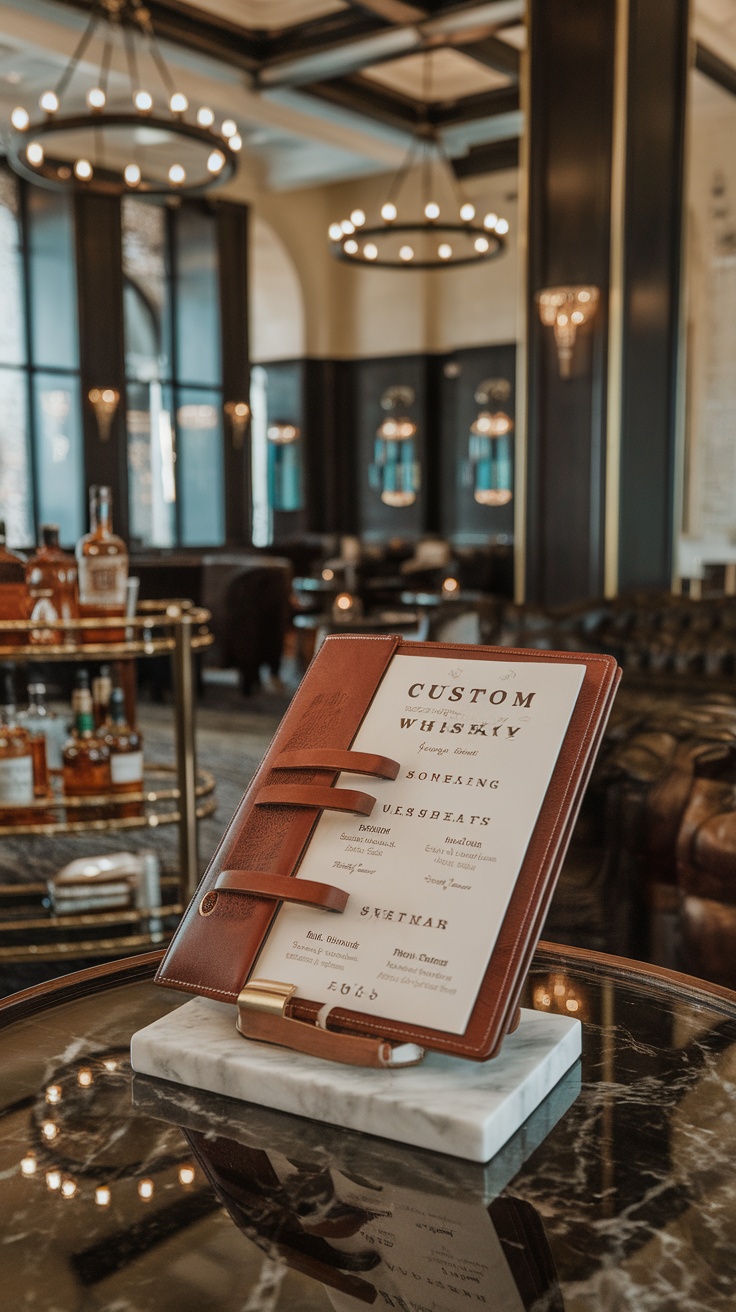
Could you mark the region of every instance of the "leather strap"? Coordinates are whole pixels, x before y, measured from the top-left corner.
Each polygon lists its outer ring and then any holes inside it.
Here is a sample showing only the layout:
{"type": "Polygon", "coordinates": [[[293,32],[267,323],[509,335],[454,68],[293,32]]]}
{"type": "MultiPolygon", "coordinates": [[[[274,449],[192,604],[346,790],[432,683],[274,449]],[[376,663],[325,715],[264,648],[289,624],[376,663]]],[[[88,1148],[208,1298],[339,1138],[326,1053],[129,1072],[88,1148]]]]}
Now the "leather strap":
{"type": "Polygon", "coordinates": [[[343,812],[352,812],[369,817],[375,804],[375,798],[362,791],[315,785],[273,785],[262,787],[255,798],[255,805],[285,805],[326,809],[343,812]]]}
{"type": "Polygon", "coordinates": [[[225,870],[220,873],[215,883],[215,890],[219,892],[233,892],[302,904],[333,912],[343,912],[347,903],[349,895],[346,891],[325,883],[265,872],[240,870],[225,870]]]}
{"type": "Polygon", "coordinates": [[[307,749],[283,751],[272,765],[274,770],[301,769],[343,771],[393,780],[398,776],[400,764],[390,758],[376,754],[336,748],[313,748],[307,749]]]}

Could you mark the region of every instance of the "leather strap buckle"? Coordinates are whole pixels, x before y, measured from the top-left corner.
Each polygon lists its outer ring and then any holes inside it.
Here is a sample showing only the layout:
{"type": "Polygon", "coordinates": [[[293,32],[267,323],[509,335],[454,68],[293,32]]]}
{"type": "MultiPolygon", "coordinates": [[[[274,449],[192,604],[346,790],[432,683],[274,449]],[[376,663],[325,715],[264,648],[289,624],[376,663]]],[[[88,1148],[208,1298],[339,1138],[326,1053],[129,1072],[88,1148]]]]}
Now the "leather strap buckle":
{"type": "Polygon", "coordinates": [[[255,805],[281,805],[349,812],[369,817],[377,800],[367,793],[356,790],[317,785],[296,785],[268,785],[261,788],[255,799],[255,805]]]}
{"type": "Polygon", "coordinates": [[[242,870],[224,870],[218,876],[214,887],[217,892],[229,892],[307,905],[323,910],[340,913],[344,911],[349,895],[346,891],[326,883],[260,871],[242,870]]]}
{"type": "Polygon", "coordinates": [[[392,1045],[388,1040],[329,1031],[325,1026],[332,1007],[323,1007],[315,1024],[298,1020],[287,1014],[297,990],[295,985],[275,981],[255,979],[246,983],[237,1000],[238,1015],[236,1025],[238,1031],[244,1038],[275,1044],[306,1054],[361,1067],[378,1068],[395,1068],[417,1064],[424,1058],[424,1049],[414,1044],[392,1045]]]}

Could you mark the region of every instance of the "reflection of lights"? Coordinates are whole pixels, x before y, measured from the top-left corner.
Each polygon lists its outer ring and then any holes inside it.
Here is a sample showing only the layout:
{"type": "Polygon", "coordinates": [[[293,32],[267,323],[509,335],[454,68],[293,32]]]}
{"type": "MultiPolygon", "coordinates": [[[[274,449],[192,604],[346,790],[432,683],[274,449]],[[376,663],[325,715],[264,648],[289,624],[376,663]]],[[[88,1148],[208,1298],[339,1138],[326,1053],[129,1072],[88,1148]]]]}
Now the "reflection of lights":
{"type": "Polygon", "coordinates": [[[73,1198],[77,1192],[77,1185],[73,1179],[65,1179],[61,1185],[61,1194],[66,1198],[73,1198]]]}
{"type": "Polygon", "coordinates": [[[33,1176],[37,1170],[37,1159],[33,1153],[29,1153],[22,1159],[20,1164],[22,1174],[27,1177],[33,1176]]]}
{"type": "Polygon", "coordinates": [[[154,1184],[152,1180],[148,1179],[139,1181],[138,1190],[139,1197],[146,1202],[152,1198],[154,1191],[154,1184]]]}
{"type": "Polygon", "coordinates": [[[115,1072],[118,1068],[118,1064],[116,1060],[112,1059],[105,1059],[103,1063],[105,1069],[109,1072],[115,1072]]]}
{"type": "Polygon", "coordinates": [[[81,1068],[77,1074],[77,1082],[80,1088],[88,1088],[93,1084],[94,1078],[91,1069],[87,1068],[81,1068]]]}
{"type": "Polygon", "coordinates": [[[45,1179],[47,1187],[50,1191],[55,1191],[59,1189],[61,1185],[61,1174],[59,1170],[54,1169],[46,1172],[45,1179]]]}
{"type": "Polygon", "coordinates": [[[589,1006],[584,992],[566,976],[561,973],[555,973],[536,986],[533,992],[533,1006],[537,1009],[552,1010],[557,1013],[573,1015],[582,1020],[589,1020],[589,1006]]]}
{"type": "Polygon", "coordinates": [[[57,1084],[52,1084],[46,1087],[45,1096],[46,1102],[53,1105],[59,1103],[62,1098],[62,1088],[57,1084]]]}
{"type": "Polygon", "coordinates": [[[54,1140],[57,1136],[59,1132],[58,1127],[53,1121],[44,1121],[41,1128],[43,1136],[49,1142],[54,1140]]]}
{"type": "Polygon", "coordinates": [[[322,579],[325,581],[332,581],[334,578],[334,572],[331,568],[326,568],[322,570],[322,579]]]}
{"type": "Polygon", "coordinates": [[[559,982],[554,985],[553,991],[556,997],[564,997],[566,990],[564,984],[559,982]]]}
{"type": "Polygon", "coordinates": [[[195,1175],[194,1167],[187,1165],[181,1167],[178,1174],[180,1183],[183,1185],[189,1185],[194,1181],[195,1175]]]}
{"type": "Polygon", "coordinates": [[[111,1192],[108,1186],[98,1186],[95,1191],[95,1203],[99,1206],[109,1206],[111,1199],[111,1192]]]}
{"type": "Polygon", "coordinates": [[[352,608],[353,604],[353,598],[351,594],[347,593],[340,593],[335,600],[335,605],[339,610],[346,611],[352,608]]]}
{"type": "Polygon", "coordinates": [[[576,999],[572,998],[568,998],[565,1003],[566,1009],[570,1012],[577,1012],[579,1009],[579,1003],[576,999]]]}

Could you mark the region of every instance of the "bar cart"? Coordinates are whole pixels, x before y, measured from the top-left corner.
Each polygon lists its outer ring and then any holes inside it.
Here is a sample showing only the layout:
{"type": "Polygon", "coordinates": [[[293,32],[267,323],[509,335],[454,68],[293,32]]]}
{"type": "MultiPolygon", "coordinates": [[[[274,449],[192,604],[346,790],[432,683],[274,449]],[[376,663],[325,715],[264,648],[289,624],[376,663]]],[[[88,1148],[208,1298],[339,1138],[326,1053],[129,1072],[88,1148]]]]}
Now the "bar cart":
{"type": "Polygon", "coordinates": [[[56,620],[46,626],[38,621],[0,621],[0,659],[16,663],[104,661],[115,665],[131,715],[135,704],[135,661],[140,658],[170,655],[173,675],[176,764],[145,763],[142,792],[125,794],[125,808],[113,794],[76,798],[55,793],[23,807],[24,822],[8,824],[2,814],[10,808],[0,806],[0,840],[31,835],[48,836],[178,826],[179,848],[178,876],[162,878],[161,907],[139,912],[136,908],[55,916],[44,905],[45,884],[0,884],[0,963],[11,962],[79,960],[112,957],[148,950],[171,934],[199,879],[197,839],[197,822],[215,813],[215,778],[209,770],[197,770],[194,717],[194,656],[215,641],[208,627],[210,612],[185,601],[142,602],[135,617],[56,620]],[[99,806],[104,818],[86,819],[75,815],[99,806]],[[140,804],[140,814],[119,814],[132,804],[140,804]],[[111,641],[97,641],[101,630],[110,630],[111,641]],[[86,632],[95,631],[85,642],[86,632]]]}

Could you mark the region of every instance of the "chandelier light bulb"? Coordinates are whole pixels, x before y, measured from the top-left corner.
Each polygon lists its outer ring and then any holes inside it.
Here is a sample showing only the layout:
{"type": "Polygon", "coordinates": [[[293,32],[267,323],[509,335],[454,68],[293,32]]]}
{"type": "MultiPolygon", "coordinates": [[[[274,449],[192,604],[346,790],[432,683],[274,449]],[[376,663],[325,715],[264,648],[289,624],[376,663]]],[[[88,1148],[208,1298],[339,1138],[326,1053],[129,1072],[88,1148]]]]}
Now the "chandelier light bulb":
{"type": "Polygon", "coordinates": [[[30,117],[28,111],[24,108],[19,106],[14,108],[11,114],[11,122],[13,127],[19,131],[24,131],[28,128],[30,121],[30,117]]]}
{"type": "Polygon", "coordinates": [[[364,225],[366,221],[366,214],[360,209],[356,209],[351,212],[350,219],[353,224],[356,228],[364,225]]]}
{"type": "Polygon", "coordinates": [[[207,168],[210,173],[216,174],[221,171],[225,163],[225,158],[221,151],[215,149],[209,156],[207,162],[207,168]]]}
{"type": "Polygon", "coordinates": [[[351,221],[346,219],[340,222],[341,230],[343,234],[348,236],[353,234],[355,230],[354,226],[351,221]]]}
{"type": "Polygon", "coordinates": [[[364,257],[368,260],[375,260],[378,256],[378,247],[373,243],[368,243],[364,246],[363,251],[364,257]]]}
{"type": "Polygon", "coordinates": [[[235,132],[229,139],[229,145],[232,150],[237,152],[241,150],[243,144],[241,135],[235,132]]]}
{"type": "Polygon", "coordinates": [[[482,254],[488,251],[489,247],[489,242],[487,238],[482,236],[475,238],[474,247],[477,252],[482,254]]]}
{"type": "Polygon", "coordinates": [[[174,92],[170,98],[169,103],[169,107],[172,113],[182,114],[188,109],[188,99],[182,92],[174,92]]]}
{"type": "Polygon", "coordinates": [[[448,243],[442,243],[438,248],[438,255],[441,260],[449,260],[452,256],[452,246],[448,243]]]}
{"type": "Polygon", "coordinates": [[[154,1184],[152,1180],[148,1179],[140,1180],[138,1187],[138,1193],[140,1198],[145,1201],[150,1200],[154,1192],[154,1184]]]}
{"type": "Polygon", "coordinates": [[[89,181],[93,175],[93,169],[91,164],[88,160],[81,158],[76,161],[73,167],[75,176],[82,181],[89,181]]]}
{"type": "Polygon", "coordinates": [[[50,1191],[55,1191],[59,1189],[61,1185],[61,1174],[57,1169],[53,1169],[46,1172],[45,1179],[47,1187],[50,1191]]]}
{"type": "Polygon", "coordinates": [[[387,222],[393,222],[397,217],[397,207],[391,202],[386,202],[381,209],[381,217],[387,222]]]}
{"type": "Polygon", "coordinates": [[[26,149],[26,157],[31,166],[38,167],[43,164],[44,158],[44,149],[40,142],[34,141],[29,143],[26,149]]]}
{"type": "Polygon", "coordinates": [[[111,1192],[108,1186],[98,1186],[95,1191],[95,1203],[99,1206],[108,1206],[111,1201],[111,1192]]]}
{"type": "Polygon", "coordinates": [[[349,255],[355,255],[358,251],[358,243],[352,238],[345,241],[343,248],[344,252],[349,255]]]}
{"type": "Polygon", "coordinates": [[[150,93],[145,90],[138,90],[134,96],[134,103],[137,110],[142,113],[149,113],[153,107],[153,99],[150,93]]]}
{"type": "Polygon", "coordinates": [[[188,1165],[185,1165],[180,1168],[178,1173],[179,1181],[182,1185],[188,1185],[194,1182],[195,1174],[194,1168],[188,1165]]]}
{"type": "Polygon", "coordinates": [[[237,133],[237,125],[233,119],[227,119],[223,121],[221,128],[222,135],[226,138],[230,138],[237,133]]]}
{"type": "Polygon", "coordinates": [[[497,214],[491,212],[485,215],[483,222],[484,227],[488,230],[494,230],[499,220],[497,214]]]}
{"type": "Polygon", "coordinates": [[[209,107],[203,106],[198,111],[196,116],[198,125],[204,128],[209,128],[213,125],[215,117],[214,112],[209,107]]]}
{"type": "Polygon", "coordinates": [[[58,97],[55,92],[49,90],[42,94],[39,101],[40,107],[47,113],[51,114],[56,112],[59,107],[59,102],[58,97]]]}
{"type": "Polygon", "coordinates": [[[63,1197],[68,1198],[73,1198],[77,1192],[77,1185],[72,1179],[65,1179],[61,1186],[61,1192],[63,1197]]]}
{"type": "Polygon", "coordinates": [[[99,87],[94,87],[89,90],[86,95],[86,102],[89,108],[95,110],[99,110],[103,109],[106,103],[106,95],[103,89],[99,87]]]}
{"type": "Polygon", "coordinates": [[[496,222],[495,231],[500,235],[505,235],[509,230],[509,222],[505,219],[501,218],[496,222]]]}
{"type": "Polygon", "coordinates": [[[470,222],[475,216],[476,211],[474,205],[469,202],[465,202],[460,209],[460,219],[466,222],[470,222]]]}
{"type": "Polygon", "coordinates": [[[45,1093],[45,1100],[48,1104],[53,1105],[60,1103],[62,1098],[62,1087],[56,1084],[52,1084],[47,1087],[45,1093]]]}
{"type": "Polygon", "coordinates": [[[413,260],[414,253],[413,248],[408,245],[403,245],[400,249],[399,254],[401,259],[406,262],[413,260]]]}
{"type": "Polygon", "coordinates": [[[436,202],[430,201],[425,205],[424,210],[425,217],[429,220],[432,221],[438,218],[440,214],[440,207],[436,202]]]}
{"type": "Polygon", "coordinates": [[[328,229],[328,235],[332,241],[339,241],[343,235],[341,224],[336,222],[331,224],[328,229]]]}
{"type": "Polygon", "coordinates": [[[176,163],[171,165],[168,171],[168,177],[170,182],[174,185],[180,185],[186,180],[186,174],[185,170],[181,164],[176,163]]]}
{"type": "Polygon", "coordinates": [[[22,1174],[27,1177],[29,1177],[35,1174],[37,1169],[37,1159],[33,1153],[30,1153],[22,1159],[20,1164],[22,1174]]]}
{"type": "MultiPolygon", "coordinates": [[[[77,1083],[80,1088],[87,1088],[91,1087],[94,1081],[93,1073],[91,1069],[86,1067],[80,1069],[77,1074],[77,1083]]],[[[106,400],[105,394],[103,390],[102,399],[106,400]]]]}
{"type": "Polygon", "coordinates": [[[58,1134],[58,1127],[53,1121],[44,1121],[41,1128],[43,1136],[49,1142],[56,1138],[58,1134]]]}
{"type": "Polygon", "coordinates": [[[132,187],[139,185],[141,178],[141,171],[138,165],[134,163],[129,163],[124,170],[124,179],[127,185],[132,187]]]}

